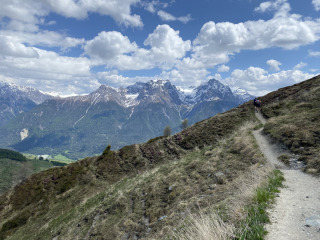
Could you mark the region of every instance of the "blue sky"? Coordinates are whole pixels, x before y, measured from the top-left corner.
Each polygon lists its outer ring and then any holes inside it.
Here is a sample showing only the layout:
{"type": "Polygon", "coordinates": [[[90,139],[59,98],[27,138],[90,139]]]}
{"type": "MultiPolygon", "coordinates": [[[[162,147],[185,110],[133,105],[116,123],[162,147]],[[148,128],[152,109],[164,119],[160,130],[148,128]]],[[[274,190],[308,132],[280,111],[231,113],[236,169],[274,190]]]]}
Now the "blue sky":
{"type": "Polygon", "coordinates": [[[236,85],[258,96],[269,92],[310,78],[320,73],[320,0],[275,0],[269,1],[247,0],[71,0],[1,0],[0,21],[0,80],[17,84],[35,87],[43,91],[58,93],[63,96],[90,93],[102,84],[117,87],[125,87],[138,81],[147,81],[153,79],[168,79],[174,84],[182,89],[198,85],[214,77],[224,83],[236,85]]]}

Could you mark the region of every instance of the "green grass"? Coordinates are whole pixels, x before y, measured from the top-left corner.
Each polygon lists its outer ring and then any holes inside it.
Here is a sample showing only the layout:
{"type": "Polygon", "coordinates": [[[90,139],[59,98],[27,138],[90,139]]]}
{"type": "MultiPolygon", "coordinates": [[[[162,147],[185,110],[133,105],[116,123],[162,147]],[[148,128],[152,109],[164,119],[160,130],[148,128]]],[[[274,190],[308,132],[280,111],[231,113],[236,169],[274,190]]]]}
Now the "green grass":
{"type": "Polygon", "coordinates": [[[262,128],[263,126],[263,124],[261,123],[259,124],[255,126],[254,126],[253,130],[258,130],[262,128]]]}
{"type": "MultiPolygon", "coordinates": [[[[320,176],[320,143],[319,139],[320,127],[320,123],[319,119],[320,115],[319,111],[320,97],[320,75],[314,78],[291,87],[284,88],[263,97],[262,101],[264,105],[261,112],[268,118],[268,122],[264,125],[264,132],[277,141],[283,144],[293,153],[300,156],[300,160],[305,163],[304,171],[320,176]]],[[[282,159],[286,161],[289,159],[282,159]]]]}
{"type": "Polygon", "coordinates": [[[251,204],[246,207],[246,211],[247,215],[243,221],[239,230],[238,231],[236,239],[243,240],[263,240],[267,232],[264,226],[265,224],[271,222],[268,215],[267,210],[274,202],[275,194],[279,192],[279,188],[283,186],[282,183],[284,179],[282,172],[279,170],[274,170],[272,176],[270,176],[269,180],[267,185],[257,189],[255,195],[251,204]]]}
{"type": "Polygon", "coordinates": [[[65,163],[71,163],[75,161],[71,159],[70,159],[65,156],[61,154],[60,154],[53,156],[53,160],[65,163]]]}
{"type": "Polygon", "coordinates": [[[29,177],[31,174],[40,172],[52,167],[53,166],[50,162],[46,161],[42,161],[33,159],[28,159],[24,162],[16,161],[9,159],[0,159],[0,194],[1,194],[12,187],[20,181],[25,178],[29,177]]]}

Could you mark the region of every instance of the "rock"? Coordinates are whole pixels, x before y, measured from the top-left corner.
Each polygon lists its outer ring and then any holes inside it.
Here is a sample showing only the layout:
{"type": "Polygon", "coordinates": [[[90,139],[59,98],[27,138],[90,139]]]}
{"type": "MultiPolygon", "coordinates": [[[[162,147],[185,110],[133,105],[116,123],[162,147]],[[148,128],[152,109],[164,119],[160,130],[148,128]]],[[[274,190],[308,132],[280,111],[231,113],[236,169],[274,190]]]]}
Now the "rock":
{"type": "Polygon", "coordinates": [[[211,151],[207,151],[203,154],[206,156],[210,156],[214,153],[211,151]]]}
{"type": "Polygon", "coordinates": [[[318,173],[318,170],[313,168],[310,168],[305,171],[310,174],[314,174],[318,173]]]}
{"type": "Polygon", "coordinates": [[[165,215],[160,217],[159,217],[158,221],[161,221],[165,219],[166,218],[168,217],[165,215]]]}
{"type": "Polygon", "coordinates": [[[215,175],[217,178],[217,182],[218,184],[222,184],[226,183],[226,178],[225,174],[219,171],[220,172],[215,173],[215,175]]]}
{"type": "Polygon", "coordinates": [[[320,216],[310,216],[312,217],[308,217],[306,220],[306,224],[305,226],[309,225],[308,226],[320,227],[320,216]]]}

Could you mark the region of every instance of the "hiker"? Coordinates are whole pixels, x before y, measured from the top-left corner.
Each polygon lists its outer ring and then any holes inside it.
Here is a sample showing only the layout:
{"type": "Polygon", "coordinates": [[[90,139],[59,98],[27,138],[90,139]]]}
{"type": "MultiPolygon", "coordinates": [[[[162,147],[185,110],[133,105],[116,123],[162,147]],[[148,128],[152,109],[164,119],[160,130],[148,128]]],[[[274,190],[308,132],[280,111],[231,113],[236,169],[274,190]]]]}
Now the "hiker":
{"type": "Polygon", "coordinates": [[[255,107],[255,111],[258,113],[260,111],[261,101],[259,99],[255,98],[253,101],[253,103],[255,107]]]}

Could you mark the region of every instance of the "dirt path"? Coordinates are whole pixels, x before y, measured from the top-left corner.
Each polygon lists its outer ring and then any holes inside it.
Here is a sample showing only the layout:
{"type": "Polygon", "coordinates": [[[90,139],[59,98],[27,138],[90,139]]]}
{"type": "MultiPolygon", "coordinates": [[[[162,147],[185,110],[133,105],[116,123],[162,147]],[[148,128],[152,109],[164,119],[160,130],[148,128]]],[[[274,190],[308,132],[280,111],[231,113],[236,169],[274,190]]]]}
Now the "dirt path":
{"type": "MultiPolygon", "coordinates": [[[[274,208],[269,211],[270,213],[271,224],[268,224],[266,228],[269,233],[266,238],[268,240],[320,240],[320,179],[303,173],[299,170],[290,169],[276,158],[285,151],[276,145],[272,145],[266,136],[260,130],[253,133],[258,143],[261,150],[269,162],[284,173],[285,181],[285,188],[282,188],[277,199],[274,208]]],[[[260,114],[256,114],[257,118],[265,125],[265,120],[260,114]]]]}

